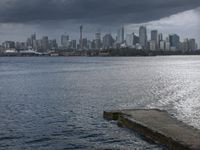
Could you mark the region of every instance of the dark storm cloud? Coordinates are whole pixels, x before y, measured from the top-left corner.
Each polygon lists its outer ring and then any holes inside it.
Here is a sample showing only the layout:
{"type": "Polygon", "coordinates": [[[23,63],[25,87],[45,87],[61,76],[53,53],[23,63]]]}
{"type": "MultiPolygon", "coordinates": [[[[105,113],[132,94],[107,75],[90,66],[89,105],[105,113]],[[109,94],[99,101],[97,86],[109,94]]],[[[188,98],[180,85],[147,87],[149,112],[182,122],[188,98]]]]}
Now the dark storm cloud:
{"type": "Polygon", "coordinates": [[[159,19],[173,14],[200,6],[200,0],[0,0],[0,22],[9,23],[7,22],[18,23],[24,23],[37,21],[58,20],[69,20],[85,22],[92,23],[110,23],[115,22],[132,23],[136,23],[159,19]]]}

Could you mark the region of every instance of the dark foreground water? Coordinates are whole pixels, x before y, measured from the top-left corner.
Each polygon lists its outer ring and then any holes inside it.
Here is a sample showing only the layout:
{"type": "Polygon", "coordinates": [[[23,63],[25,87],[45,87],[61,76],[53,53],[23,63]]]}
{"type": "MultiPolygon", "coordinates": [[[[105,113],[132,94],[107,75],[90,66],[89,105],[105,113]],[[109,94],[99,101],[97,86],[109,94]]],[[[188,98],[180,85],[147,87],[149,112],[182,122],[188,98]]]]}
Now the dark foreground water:
{"type": "Polygon", "coordinates": [[[102,58],[76,57],[54,58],[47,57],[35,58],[0,58],[0,150],[47,150],[78,149],[113,149],[158,150],[165,149],[161,146],[147,142],[141,137],[135,133],[127,129],[123,129],[118,127],[115,122],[111,122],[104,120],[102,116],[103,110],[130,108],[156,108],[165,109],[179,119],[200,129],[200,57],[196,56],[176,56],[172,57],[155,57],[121,58],[102,58]]]}

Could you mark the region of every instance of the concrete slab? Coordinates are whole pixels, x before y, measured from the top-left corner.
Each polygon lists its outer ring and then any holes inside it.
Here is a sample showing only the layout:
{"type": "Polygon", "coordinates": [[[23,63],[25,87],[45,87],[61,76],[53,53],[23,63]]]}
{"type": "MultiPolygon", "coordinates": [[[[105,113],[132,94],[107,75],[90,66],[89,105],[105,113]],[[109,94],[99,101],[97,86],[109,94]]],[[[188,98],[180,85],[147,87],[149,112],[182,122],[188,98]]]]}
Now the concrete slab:
{"type": "Polygon", "coordinates": [[[124,126],[134,130],[141,134],[147,138],[153,140],[154,142],[162,144],[168,147],[169,149],[174,150],[200,150],[200,130],[194,128],[178,120],[170,115],[165,111],[157,110],[158,109],[144,110],[140,110],[128,109],[130,110],[112,111],[104,111],[104,118],[111,120],[116,120],[120,126],[124,126]]]}

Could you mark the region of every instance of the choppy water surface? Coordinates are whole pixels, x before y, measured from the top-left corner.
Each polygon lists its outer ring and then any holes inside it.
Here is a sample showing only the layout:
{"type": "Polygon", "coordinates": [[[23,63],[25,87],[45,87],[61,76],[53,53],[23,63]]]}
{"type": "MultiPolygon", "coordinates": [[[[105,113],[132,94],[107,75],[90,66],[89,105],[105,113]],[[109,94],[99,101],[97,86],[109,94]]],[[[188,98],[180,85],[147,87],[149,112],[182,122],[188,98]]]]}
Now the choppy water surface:
{"type": "Polygon", "coordinates": [[[142,137],[127,129],[123,129],[118,127],[115,122],[110,122],[103,119],[102,114],[103,110],[130,108],[157,108],[164,109],[179,119],[200,129],[200,57],[196,56],[174,56],[172,57],[105,58],[74,57],[56,58],[45,57],[37,58],[0,58],[0,149],[4,150],[20,150],[24,149],[31,150],[51,150],[74,149],[133,149],[140,150],[147,149],[160,150],[165,148],[155,144],[146,142],[142,137]]]}

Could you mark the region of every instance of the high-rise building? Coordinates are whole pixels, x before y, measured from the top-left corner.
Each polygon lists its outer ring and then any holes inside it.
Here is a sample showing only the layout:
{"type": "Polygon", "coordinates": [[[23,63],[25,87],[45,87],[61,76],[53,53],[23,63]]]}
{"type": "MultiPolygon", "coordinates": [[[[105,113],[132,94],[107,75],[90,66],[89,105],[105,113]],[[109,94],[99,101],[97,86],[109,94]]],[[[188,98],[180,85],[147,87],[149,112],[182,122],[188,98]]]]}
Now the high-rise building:
{"type": "Polygon", "coordinates": [[[196,50],[196,43],[195,39],[189,39],[189,50],[192,51],[196,50]]]}
{"type": "Polygon", "coordinates": [[[101,33],[99,32],[95,34],[95,49],[98,50],[101,48],[101,33]]]}
{"type": "Polygon", "coordinates": [[[83,26],[81,24],[80,29],[80,33],[79,46],[80,49],[83,49],[83,26]]]}
{"type": "Polygon", "coordinates": [[[158,48],[158,31],[156,30],[152,30],[151,33],[151,42],[152,40],[154,44],[155,42],[155,50],[159,49],[158,48]]]}
{"type": "Polygon", "coordinates": [[[117,43],[121,44],[124,43],[124,27],[123,27],[119,29],[117,35],[117,43]]]}
{"type": "Polygon", "coordinates": [[[127,34],[126,37],[126,45],[129,47],[133,47],[134,43],[134,33],[130,34],[127,34]]]}
{"type": "Polygon", "coordinates": [[[160,33],[158,35],[158,40],[161,41],[163,40],[163,35],[164,34],[160,33]]]}
{"type": "Polygon", "coordinates": [[[171,49],[178,50],[179,49],[180,41],[180,37],[176,34],[173,34],[169,35],[169,40],[171,48],[171,49]]]}
{"type": "Polygon", "coordinates": [[[72,40],[71,43],[71,48],[74,50],[78,49],[77,48],[76,44],[76,40],[72,40]]]}
{"type": "Polygon", "coordinates": [[[69,35],[64,34],[62,35],[61,36],[61,46],[67,48],[68,48],[69,44],[69,35]]]}
{"type": "Polygon", "coordinates": [[[160,33],[158,35],[158,47],[160,50],[160,44],[162,40],[163,42],[163,35],[164,34],[160,33]]]}
{"type": "Polygon", "coordinates": [[[147,47],[147,31],[146,27],[142,26],[140,26],[139,31],[139,44],[143,47],[141,48],[146,49],[147,47]]]}
{"type": "Polygon", "coordinates": [[[91,44],[90,47],[90,48],[94,50],[95,48],[95,40],[92,40],[90,44],[91,44]]]}
{"type": "Polygon", "coordinates": [[[15,45],[16,50],[26,50],[27,48],[26,47],[26,43],[24,42],[16,42],[15,45]]]}
{"type": "Polygon", "coordinates": [[[189,51],[189,39],[187,38],[185,38],[182,44],[182,49],[184,52],[189,51]]]}
{"type": "Polygon", "coordinates": [[[198,44],[196,42],[195,46],[195,50],[198,50],[198,44]]]}
{"type": "Polygon", "coordinates": [[[15,42],[13,41],[6,41],[3,43],[3,47],[6,49],[15,49],[15,42]]]}
{"type": "Polygon", "coordinates": [[[103,38],[103,49],[109,49],[113,47],[114,40],[111,34],[106,34],[103,38]]]}
{"type": "Polygon", "coordinates": [[[33,50],[37,50],[38,49],[37,40],[33,40],[33,50]]]}
{"type": "Polygon", "coordinates": [[[169,37],[166,37],[165,44],[165,49],[166,51],[170,51],[171,50],[170,46],[171,48],[169,37]]]}
{"type": "Polygon", "coordinates": [[[36,40],[36,34],[35,33],[31,35],[31,45],[33,48],[33,45],[36,40]]]}
{"type": "Polygon", "coordinates": [[[48,36],[43,36],[42,39],[42,50],[43,52],[47,52],[49,48],[49,43],[48,36]]]}
{"type": "Polygon", "coordinates": [[[134,41],[133,42],[134,46],[135,45],[140,43],[139,37],[136,35],[134,35],[133,38],[134,41]]]}
{"type": "Polygon", "coordinates": [[[58,45],[56,39],[52,39],[54,40],[49,40],[49,48],[52,50],[57,50],[58,49],[58,45]]]}
{"type": "Polygon", "coordinates": [[[32,39],[31,38],[27,38],[26,45],[27,43],[27,47],[31,47],[32,49],[32,39]]]}
{"type": "Polygon", "coordinates": [[[149,42],[150,46],[150,50],[153,51],[157,50],[156,47],[156,41],[152,40],[149,42]]]}
{"type": "Polygon", "coordinates": [[[165,49],[165,41],[161,40],[159,43],[159,50],[160,50],[164,51],[165,49]]]}
{"type": "Polygon", "coordinates": [[[87,38],[83,38],[82,41],[82,48],[80,49],[88,49],[88,47],[87,40],[88,42],[87,38]]]}

